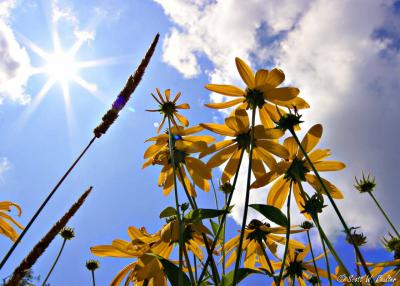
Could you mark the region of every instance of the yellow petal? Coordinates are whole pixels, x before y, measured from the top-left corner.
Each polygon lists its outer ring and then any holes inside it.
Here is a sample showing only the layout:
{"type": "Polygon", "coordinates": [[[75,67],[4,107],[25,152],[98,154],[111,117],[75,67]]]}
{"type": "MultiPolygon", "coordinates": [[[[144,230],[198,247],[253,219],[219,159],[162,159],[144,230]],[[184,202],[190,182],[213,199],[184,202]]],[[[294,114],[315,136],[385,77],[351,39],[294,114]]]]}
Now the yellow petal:
{"type": "Polygon", "coordinates": [[[186,103],[178,105],[177,104],[176,109],[190,109],[190,105],[186,103]]]}
{"type": "Polygon", "coordinates": [[[152,156],[165,146],[165,144],[152,144],[154,145],[150,145],[146,150],[144,154],[144,158],[148,158],[152,156]]]}
{"type": "Polygon", "coordinates": [[[236,57],[235,60],[236,66],[240,75],[242,79],[245,83],[250,89],[254,88],[255,84],[255,77],[253,72],[249,66],[242,60],[240,58],[236,57]]]}
{"type": "Polygon", "coordinates": [[[120,286],[125,277],[128,273],[129,271],[133,271],[134,267],[136,263],[137,262],[133,262],[125,267],[118,273],[117,274],[113,279],[110,284],[110,286],[120,286]]]}
{"type": "Polygon", "coordinates": [[[268,184],[274,180],[277,176],[277,173],[272,171],[267,173],[255,181],[251,186],[252,189],[254,189],[262,187],[268,184]]]}
{"type": "Polygon", "coordinates": [[[261,177],[266,174],[266,172],[265,168],[263,164],[263,161],[258,157],[256,152],[253,152],[252,164],[252,168],[253,174],[254,174],[256,179],[257,179],[261,177]]]}
{"type": "Polygon", "coordinates": [[[275,68],[269,72],[267,79],[267,84],[271,86],[271,87],[275,87],[279,85],[283,82],[285,78],[285,74],[284,73],[281,69],[275,68]]]}
{"type": "MultiPolygon", "coordinates": [[[[284,116],[287,112],[280,108],[275,105],[273,105],[268,103],[266,104],[265,104],[263,108],[265,109],[269,116],[274,122],[278,122],[280,120],[281,116],[284,116]]],[[[274,127],[273,125],[271,128],[274,127]]]]}
{"type": "Polygon", "coordinates": [[[171,95],[170,89],[166,89],[165,92],[166,100],[169,101],[170,99],[170,93],[171,95]]]}
{"type": "MultiPolygon", "coordinates": [[[[339,189],[331,183],[325,179],[321,178],[323,180],[322,181],[333,198],[338,199],[342,199],[344,198],[343,195],[339,189]]],[[[305,176],[307,181],[316,191],[320,193],[325,194],[325,192],[324,190],[320,184],[316,176],[310,174],[306,174],[305,176]]]]}
{"type": "Polygon", "coordinates": [[[290,101],[297,97],[299,93],[300,92],[298,88],[290,87],[284,87],[280,88],[276,88],[266,91],[263,90],[265,99],[276,104],[280,102],[285,102],[290,101]]]}
{"type": "Polygon", "coordinates": [[[211,157],[209,161],[207,163],[207,167],[212,168],[214,168],[220,165],[230,158],[235,150],[237,149],[237,144],[226,147],[226,148],[221,150],[211,157]]]}
{"type": "Polygon", "coordinates": [[[274,122],[271,118],[268,112],[267,113],[266,105],[263,106],[263,107],[259,109],[259,114],[261,122],[265,128],[273,128],[275,127],[275,123],[274,122]]]}
{"type": "Polygon", "coordinates": [[[317,171],[336,171],[344,169],[346,166],[345,164],[339,161],[318,161],[320,162],[315,162],[314,165],[317,171]]]}
{"type": "Polygon", "coordinates": [[[203,178],[206,179],[211,179],[212,175],[211,173],[211,169],[208,168],[206,164],[204,164],[201,160],[194,158],[190,157],[186,157],[185,160],[186,165],[188,169],[190,175],[192,176],[192,174],[197,173],[203,178]]]}
{"type": "Polygon", "coordinates": [[[242,98],[241,98],[230,101],[227,101],[219,103],[213,103],[205,104],[205,106],[210,108],[219,109],[228,108],[236,105],[244,101],[243,100],[242,98]]]}
{"type": "Polygon", "coordinates": [[[218,124],[212,123],[201,123],[200,125],[204,128],[209,130],[215,133],[225,136],[229,136],[233,137],[235,136],[235,132],[231,129],[225,125],[218,124]]]}
{"type": "Polygon", "coordinates": [[[292,100],[286,101],[275,100],[274,103],[280,106],[286,107],[292,109],[296,108],[297,110],[309,108],[310,107],[308,103],[302,98],[301,97],[297,97],[293,99],[292,100]]]}
{"type": "Polygon", "coordinates": [[[317,149],[308,154],[309,157],[312,162],[316,162],[324,159],[330,156],[331,156],[331,154],[330,149],[317,149]]]}
{"type": "Polygon", "coordinates": [[[175,116],[181,123],[183,125],[186,127],[189,125],[189,121],[186,119],[187,118],[183,116],[176,112],[174,114],[175,116]]]}
{"type": "Polygon", "coordinates": [[[271,153],[282,158],[288,159],[287,158],[289,157],[289,153],[287,149],[283,146],[271,140],[257,140],[257,144],[256,142],[258,148],[262,148],[271,153]]]}
{"type": "Polygon", "coordinates": [[[230,180],[236,173],[238,169],[240,156],[242,150],[236,149],[235,151],[226,165],[222,175],[221,178],[221,182],[224,183],[230,180]]]}
{"type": "Polygon", "coordinates": [[[214,92],[226,95],[231,96],[241,97],[245,95],[245,92],[241,89],[235,86],[229,85],[212,84],[209,84],[205,85],[206,90],[207,89],[214,92]]]}
{"type": "Polygon", "coordinates": [[[98,246],[94,246],[90,248],[90,250],[94,256],[95,255],[101,257],[109,257],[128,258],[132,258],[132,255],[130,255],[117,249],[114,246],[110,245],[100,245],[98,246]]]}
{"type": "Polygon", "coordinates": [[[220,149],[224,148],[229,145],[235,142],[232,140],[225,140],[216,143],[208,147],[207,149],[200,153],[199,158],[203,158],[203,157],[220,150],[220,149]]]}
{"type": "Polygon", "coordinates": [[[269,72],[270,71],[263,69],[261,69],[257,71],[255,77],[255,88],[259,87],[263,85],[267,84],[267,80],[269,72]]]}
{"type": "Polygon", "coordinates": [[[283,133],[281,130],[274,128],[266,128],[262,125],[258,125],[254,127],[254,134],[256,139],[278,139],[284,135],[284,131],[283,133]]]}
{"type": "Polygon", "coordinates": [[[289,153],[289,158],[293,159],[297,154],[298,150],[298,146],[295,139],[293,137],[289,137],[285,139],[283,144],[288,151],[289,153]]]}
{"type": "Polygon", "coordinates": [[[187,136],[183,139],[186,141],[194,142],[201,141],[208,143],[211,143],[215,141],[215,138],[213,136],[207,135],[199,135],[195,136],[187,136]]]}
{"type": "Polygon", "coordinates": [[[267,203],[268,205],[272,205],[280,209],[281,209],[283,205],[287,198],[289,191],[290,181],[285,179],[281,176],[282,177],[278,178],[271,188],[268,194],[267,203]]]}
{"type": "Polygon", "coordinates": [[[175,134],[183,136],[189,135],[202,131],[204,128],[199,125],[198,125],[187,128],[181,128],[179,131],[179,133],[172,133],[175,134]]]}
{"type": "MultiPolygon", "coordinates": [[[[296,203],[301,213],[304,209],[305,201],[303,196],[302,196],[300,188],[297,182],[293,184],[293,192],[296,203]]],[[[312,219],[310,215],[307,213],[303,213],[304,216],[309,220],[311,220],[312,219]]]]}
{"type": "Polygon", "coordinates": [[[260,147],[256,146],[253,152],[256,153],[259,158],[267,165],[270,170],[274,170],[277,164],[276,160],[275,159],[269,152],[264,149],[260,147]]]}
{"type": "MultiPolygon", "coordinates": [[[[321,124],[317,124],[312,127],[309,130],[301,142],[302,147],[303,147],[307,154],[317,145],[320,140],[321,136],[322,136],[323,128],[321,124]]],[[[302,154],[300,154],[300,158],[302,158],[302,154]]]]}

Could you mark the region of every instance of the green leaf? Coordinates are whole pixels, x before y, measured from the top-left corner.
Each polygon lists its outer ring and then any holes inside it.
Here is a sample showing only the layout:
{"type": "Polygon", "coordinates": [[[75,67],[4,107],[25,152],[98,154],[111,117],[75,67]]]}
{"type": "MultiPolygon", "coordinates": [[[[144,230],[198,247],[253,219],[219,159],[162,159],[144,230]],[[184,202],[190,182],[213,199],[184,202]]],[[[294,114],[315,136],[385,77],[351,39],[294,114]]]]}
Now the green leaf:
{"type": "MultiPolygon", "coordinates": [[[[219,226],[221,225],[211,220],[210,221],[214,236],[216,236],[218,231],[219,226]]],[[[220,240],[224,239],[223,238],[224,231],[225,225],[224,225],[221,230],[218,238],[220,240]]]]}
{"type": "Polygon", "coordinates": [[[174,216],[177,214],[176,209],[172,207],[168,207],[166,208],[160,213],[159,217],[162,218],[174,216]]]}
{"type": "MultiPolygon", "coordinates": [[[[238,283],[244,279],[248,276],[252,274],[263,274],[263,273],[257,270],[252,269],[248,268],[239,268],[237,274],[237,280],[236,282],[238,283]]],[[[234,274],[234,270],[223,276],[223,277],[221,281],[220,286],[232,286],[233,284],[234,274]]]]}
{"type": "Polygon", "coordinates": [[[271,205],[257,204],[251,204],[253,205],[248,205],[259,212],[271,221],[281,226],[287,227],[288,225],[288,220],[285,214],[279,209],[271,205]]]}
{"type": "Polygon", "coordinates": [[[194,221],[198,221],[204,219],[208,219],[212,218],[217,217],[227,212],[228,211],[223,210],[209,209],[195,209],[197,210],[192,210],[192,211],[188,213],[187,218],[194,221]]]}
{"type": "Polygon", "coordinates": [[[172,286],[179,286],[179,274],[181,274],[183,279],[182,280],[182,286],[191,286],[191,283],[189,279],[186,274],[182,271],[180,271],[179,267],[170,261],[156,254],[150,253],[144,254],[147,255],[153,256],[158,259],[163,266],[164,270],[165,273],[172,286]]]}

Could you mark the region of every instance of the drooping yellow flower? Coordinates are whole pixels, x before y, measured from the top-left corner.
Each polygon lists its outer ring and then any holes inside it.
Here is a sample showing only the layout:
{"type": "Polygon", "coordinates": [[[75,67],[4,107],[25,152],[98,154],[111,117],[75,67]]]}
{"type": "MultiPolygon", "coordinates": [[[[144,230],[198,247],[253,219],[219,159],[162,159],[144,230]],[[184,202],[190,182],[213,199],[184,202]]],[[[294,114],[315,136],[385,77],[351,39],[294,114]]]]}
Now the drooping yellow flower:
{"type": "MultiPolygon", "coordinates": [[[[171,129],[172,133],[172,139],[174,160],[177,176],[182,185],[184,184],[191,196],[196,196],[196,192],[194,186],[187,176],[189,174],[195,185],[207,192],[209,191],[210,187],[208,180],[212,177],[210,168],[200,160],[190,155],[204,151],[207,147],[207,143],[215,140],[210,136],[189,136],[202,130],[202,126],[197,126],[186,129],[180,126],[171,129]]],[[[143,166],[145,168],[151,164],[155,164],[163,166],[158,181],[158,185],[163,187],[163,191],[164,195],[168,195],[171,191],[174,185],[174,178],[173,167],[169,149],[168,136],[164,134],[148,139],[156,142],[147,149],[144,156],[147,160],[143,166]]]]}
{"type": "MultiPolygon", "coordinates": [[[[212,145],[200,154],[200,158],[209,154],[216,152],[209,160],[206,165],[210,168],[214,168],[228,161],[222,175],[221,180],[222,184],[230,180],[237,170],[242,150],[249,151],[251,139],[251,131],[248,114],[244,109],[238,108],[226,119],[224,125],[212,123],[200,124],[203,127],[215,133],[233,138],[227,139],[212,145]]],[[[289,154],[286,148],[274,141],[283,135],[283,132],[277,129],[268,129],[261,125],[254,126],[254,145],[252,163],[252,170],[256,178],[259,178],[266,173],[264,163],[271,169],[275,169],[276,161],[272,154],[283,158],[287,158],[289,154]]]]}
{"type": "Polygon", "coordinates": [[[16,204],[12,202],[6,201],[2,201],[4,202],[0,202],[0,234],[1,234],[7,237],[13,241],[14,241],[18,238],[18,234],[11,224],[13,224],[20,229],[21,229],[25,228],[20,224],[8,214],[6,212],[10,212],[12,207],[15,207],[18,211],[17,215],[20,216],[22,211],[19,205],[16,204]]]}
{"type": "Polygon", "coordinates": [[[205,86],[208,90],[231,97],[236,98],[227,102],[206,104],[207,107],[221,109],[232,107],[238,105],[245,108],[259,108],[259,114],[262,124],[267,128],[274,128],[274,122],[279,121],[280,115],[287,113],[280,108],[278,113],[277,106],[300,109],[309,107],[306,101],[298,97],[299,89],[292,87],[277,87],[284,81],[285,76],[282,70],[275,68],[270,71],[263,69],[258,70],[255,75],[249,66],[239,58],[235,58],[236,64],[239,73],[246,86],[245,90],[232,85],[216,84],[208,84],[205,86]]]}
{"type": "MultiPolygon", "coordinates": [[[[290,185],[292,182],[294,198],[300,210],[303,211],[304,201],[299,184],[303,182],[307,182],[319,193],[325,194],[316,176],[309,173],[313,170],[306,160],[293,137],[289,137],[284,140],[284,145],[290,153],[289,158],[278,163],[275,168],[258,179],[252,184],[251,188],[259,188],[275,181],[268,193],[267,203],[281,209],[288,196],[290,189],[290,185]]],[[[314,149],[321,137],[323,129],[321,124],[317,124],[310,128],[310,129],[304,137],[301,143],[315,167],[317,171],[321,172],[326,171],[337,171],[345,168],[345,164],[338,161],[325,161],[324,159],[331,155],[329,149],[314,149]]],[[[338,199],[342,199],[343,195],[339,189],[327,180],[322,179],[325,185],[333,198],[338,199]]],[[[309,215],[304,213],[305,216],[310,219],[309,215]]]]}
{"type": "Polygon", "coordinates": [[[138,229],[134,227],[129,227],[128,232],[131,241],[127,241],[119,239],[113,241],[111,245],[102,245],[91,247],[91,251],[94,255],[102,257],[135,258],[138,259],[125,267],[115,276],[110,285],[113,286],[119,286],[125,279],[125,285],[127,285],[131,282],[135,282],[135,285],[141,285],[146,279],[149,284],[147,285],[158,285],[162,286],[167,284],[161,263],[153,256],[146,255],[146,253],[155,253],[168,259],[172,249],[168,248],[161,249],[156,245],[160,240],[160,231],[156,234],[148,234],[145,228],[138,229]]]}
{"type": "Polygon", "coordinates": [[[176,105],[177,100],[180,98],[181,94],[179,91],[171,102],[170,97],[171,92],[169,88],[164,91],[165,99],[162,95],[158,88],[156,88],[157,94],[159,99],[152,94],[153,98],[156,100],[159,105],[159,109],[151,109],[146,111],[155,112],[159,112],[164,115],[162,120],[157,130],[157,134],[161,130],[166,119],[169,117],[172,122],[174,126],[178,126],[175,119],[176,118],[182,125],[187,126],[189,125],[189,121],[183,116],[178,113],[178,109],[188,109],[190,108],[189,104],[185,103],[184,104],[176,105]]]}
{"type": "MultiPolygon", "coordinates": [[[[305,283],[312,277],[310,276],[315,276],[317,271],[320,277],[328,278],[329,274],[325,270],[318,268],[316,269],[313,264],[313,260],[304,261],[307,255],[310,250],[310,245],[306,245],[305,249],[300,250],[298,249],[288,249],[287,257],[284,263],[285,267],[283,278],[280,284],[282,286],[284,285],[284,279],[288,279],[289,282],[288,285],[294,285],[294,281],[297,280],[299,285],[304,286],[308,285],[305,283]]],[[[324,257],[326,255],[323,253],[315,258],[315,262],[316,261],[324,257]]],[[[275,265],[279,270],[283,262],[277,262],[275,265]]],[[[336,275],[330,273],[331,279],[337,279],[336,275]]],[[[274,281],[272,285],[276,285],[274,281]]]]}
{"type": "MultiPolygon", "coordinates": [[[[264,250],[268,249],[273,255],[279,259],[277,255],[277,243],[285,245],[286,239],[278,234],[286,234],[286,227],[272,227],[268,224],[255,219],[253,219],[248,225],[245,231],[244,239],[242,249],[245,253],[244,268],[250,268],[257,269],[256,264],[259,263],[261,267],[270,271],[270,267],[263,253],[264,250]]],[[[225,243],[225,252],[227,255],[231,253],[229,258],[227,259],[226,266],[229,267],[235,260],[236,262],[237,253],[236,249],[241,235],[238,235],[225,243]]],[[[289,239],[289,248],[298,249],[303,249],[305,246],[301,243],[293,239],[289,239]]],[[[303,232],[304,230],[297,227],[298,226],[293,226],[290,232],[295,233],[303,232]]],[[[271,261],[271,265],[277,262],[271,261]]]]}

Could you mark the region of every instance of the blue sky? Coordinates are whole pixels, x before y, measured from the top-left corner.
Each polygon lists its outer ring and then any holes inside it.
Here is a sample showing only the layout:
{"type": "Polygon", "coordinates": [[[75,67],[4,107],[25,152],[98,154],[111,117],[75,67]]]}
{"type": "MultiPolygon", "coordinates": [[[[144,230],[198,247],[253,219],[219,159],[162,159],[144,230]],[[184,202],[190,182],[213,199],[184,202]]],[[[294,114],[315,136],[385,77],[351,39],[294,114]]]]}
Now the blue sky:
{"type": "MultiPolygon", "coordinates": [[[[161,34],[161,39],[144,79],[126,108],[105,136],[99,139],[50,202],[1,273],[0,278],[7,276],[32,247],[88,186],[93,185],[94,191],[69,225],[75,228],[77,237],[68,244],[60,261],[50,280],[51,285],[88,285],[91,278],[83,263],[92,257],[89,246],[109,243],[116,238],[127,238],[127,226],[146,226],[149,231],[157,231],[164,223],[157,218],[164,206],[174,205],[172,196],[164,197],[156,182],[159,170],[155,168],[141,169],[145,139],[154,135],[161,116],[143,110],[156,107],[150,95],[157,88],[183,92],[182,101],[190,103],[192,110],[185,113],[192,124],[222,120],[224,113],[205,109],[202,105],[210,100],[221,101],[219,97],[202,88],[208,82],[241,84],[234,66],[234,57],[238,56],[250,62],[253,68],[280,66],[285,71],[288,83],[299,87],[302,95],[313,107],[305,113],[306,127],[321,122],[326,129],[320,146],[332,148],[334,159],[345,161],[348,167],[338,175],[327,176],[344,192],[346,199],[339,204],[351,225],[361,225],[371,244],[366,252],[369,261],[392,258],[380,247],[379,238],[389,230],[368,198],[358,195],[352,187],[354,177],[364,170],[373,172],[378,182],[377,196],[391,215],[396,225],[400,223],[397,194],[398,131],[398,99],[400,64],[399,42],[400,38],[399,4],[395,1],[267,1],[209,1],[205,0],[135,1],[22,1],[3,0],[0,4],[0,59],[0,182],[1,200],[11,200],[21,205],[23,213],[19,221],[25,225],[47,193],[92,136],[92,131],[142,57],[157,31],[161,34]],[[30,75],[29,69],[47,64],[31,48],[31,42],[51,54],[53,50],[53,31],[59,34],[62,48],[69,49],[79,38],[83,42],[75,56],[76,61],[101,61],[99,65],[79,70],[79,77],[90,83],[89,90],[74,82],[69,83],[70,107],[67,111],[60,83],[56,82],[37,106],[38,95],[48,79],[46,74],[30,75]]],[[[128,260],[101,258],[101,269],[95,274],[100,285],[106,285],[128,260]]],[[[45,275],[61,244],[61,239],[57,239],[34,267],[35,274],[45,275]]],[[[338,236],[337,247],[349,250],[343,243],[339,223],[328,211],[322,220],[330,236],[338,236]]],[[[241,216],[243,189],[234,199],[237,209],[232,216],[237,219],[241,216]]],[[[266,191],[256,190],[250,201],[261,203],[265,201],[266,191]]],[[[213,203],[211,194],[199,194],[200,205],[209,206],[213,203]]],[[[0,248],[4,254],[12,243],[5,238],[0,238],[0,248]]],[[[260,278],[252,277],[242,285],[254,285],[260,278]]],[[[238,227],[231,217],[229,224],[232,234],[238,227]]],[[[351,264],[352,253],[344,251],[346,260],[351,264]]]]}

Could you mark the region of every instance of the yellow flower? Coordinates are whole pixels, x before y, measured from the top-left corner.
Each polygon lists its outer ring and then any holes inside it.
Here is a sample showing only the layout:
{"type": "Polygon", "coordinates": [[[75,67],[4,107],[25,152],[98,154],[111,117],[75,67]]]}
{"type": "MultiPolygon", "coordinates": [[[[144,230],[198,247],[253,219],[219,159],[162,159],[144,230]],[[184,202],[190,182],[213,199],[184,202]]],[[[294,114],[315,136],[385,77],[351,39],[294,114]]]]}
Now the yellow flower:
{"type": "Polygon", "coordinates": [[[270,71],[263,69],[258,70],[255,75],[249,66],[239,58],[235,59],[238,71],[242,79],[247,86],[245,90],[232,85],[212,84],[208,84],[205,86],[208,90],[228,96],[237,98],[233,100],[220,103],[216,103],[206,104],[207,107],[219,109],[228,108],[240,104],[239,106],[253,109],[259,107],[259,115],[262,123],[265,127],[270,128],[274,127],[274,122],[279,121],[280,116],[279,111],[282,115],[286,113],[281,109],[277,110],[277,106],[300,109],[309,107],[308,103],[300,97],[297,97],[299,93],[299,89],[292,87],[277,87],[284,81],[285,76],[282,70],[275,68],[270,71]]]}
{"type": "Polygon", "coordinates": [[[120,271],[117,274],[111,282],[111,286],[119,286],[125,278],[126,283],[137,282],[137,285],[142,285],[143,281],[147,280],[148,285],[158,285],[162,286],[167,284],[161,263],[153,256],[146,255],[146,253],[152,252],[164,257],[168,258],[172,250],[168,248],[160,249],[157,245],[160,240],[160,234],[148,234],[145,228],[138,229],[134,227],[129,227],[128,232],[131,241],[127,241],[119,239],[113,241],[111,245],[102,245],[91,247],[91,251],[94,255],[102,257],[135,258],[139,258],[134,262],[129,264],[120,271]]]}
{"type": "MultiPolygon", "coordinates": [[[[214,168],[228,161],[222,175],[221,180],[222,184],[230,180],[237,170],[242,150],[249,151],[251,136],[251,130],[247,111],[239,108],[234,111],[231,116],[225,119],[225,125],[211,123],[205,124],[199,124],[203,127],[213,132],[224,136],[233,137],[214,144],[200,154],[200,158],[209,154],[216,152],[209,160],[207,164],[208,168],[214,168]]],[[[272,154],[276,155],[282,158],[287,158],[289,154],[287,150],[281,145],[274,141],[283,135],[283,132],[277,129],[267,129],[260,125],[256,125],[254,131],[254,145],[252,163],[252,170],[257,179],[266,173],[263,162],[271,169],[275,169],[276,161],[272,154]]]]}
{"type": "Polygon", "coordinates": [[[18,214],[16,215],[20,216],[22,211],[21,210],[20,206],[12,202],[6,201],[2,201],[4,202],[0,202],[0,234],[1,234],[7,237],[13,241],[14,241],[18,238],[18,234],[15,230],[12,225],[13,224],[19,228],[22,229],[25,228],[15,220],[9,215],[5,212],[10,212],[12,207],[14,207],[18,210],[18,214]]]}
{"type": "MultiPolygon", "coordinates": [[[[316,275],[316,270],[317,270],[320,277],[329,278],[328,272],[324,270],[319,268],[315,269],[313,264],[313,260],[304,261],[307,255],[310,250],[310,245],[307,245],[305,249],[301,250],[297,249],[288,249],[288,253],[285,262],[285,269],[283,277],[289,279],[289,285],[293,285],[296,278],[300,286],[306,286],[306,281],[308,281],[311,277],[316,275]]],[[[324,253],[314,258],[318,260],[325,256],[324,253]]],[[[279,262],[275,264],[279,270],[283,262],[279,262]]],[[[331,279],[337,279],[336,275],[331,274],[331,279]]],[[[280,285],[284,285],[284,281],[281,281],[280,285]]],[[[275,285],[275,281],[274,283],[271,285],[275,285]]]]}
{"type": "Polygon", "coordinates": [[[176,105],[177,101],[181,95],[179,91],[171,102],[170,97],[170,89],[166,89],[164,93],[166,98],[163,97],[158,88],[156,88],[157,94],[159,99],[152,94],[153,98],[159,103],[159,109],[146,110],[152,112],[159,112],[164,115],[164,116],[157,130],[157,134],[160,131],[167,117],[169,117],[172,122],[175,126],[178,126],[175,119],[176,117],[182,125],[187,126],[189,125],[189,121],[183,116],[178,113],[178,109],[188,109],[190,108],[189,104],[185,103],[184,104],[176,105]]]}
{"type": "MultiPolygon", "coordinates": [[[[188,172],[195,185],[207,192],[209,191],[210,187],[208,180],[212,177],[210,168],[200,160],[189,155],[203,151],[207,148],[207,142],[213,142],[214,138],[210,136],[188,136],[200,131],[204,128],[197,126],[185,129],[179,125],[177,127],[171,128],[172,134],[174,161],[177,172],[177,176],[180,182],[185,185],[188,191],[191,196],[196,196],[196,192],[194,186],[189,179],[186,172],[188,172]]],[[[164,195],[168,195],[172,191],[174,180],[173,168],[171,160],[167,134],[164,134],[148,139],[156,142],[146,150],[144,156],[147,160],[142,167],[144,168],[152,164],[162,165],[163,167],[159,176],[158,185],[163,187],[163,191],[164,195]]]]}
{"type": "MultiPolygon", "coordinates": [[[[244,239],[242,249],[245,253],[244,267],[256,269],[256,263],[260,263],[261,267],[270,271],[270,268],[264,255],[260,243],[264,249],[268,248],[273,255],[279,259],[277,255],[277,243],[285,245],[286,239],[276,234],[286,234],[286,227],[272,227],[268,224],[255,219],[253,219],[248,225],[245,231],[244,239]]],[[[236,249],[241,235],[238,235],[230,240],[224,245],[227,255],[231,252],[230,256],[227,260],[226,265],[228,268],[235,260],[236,262],[237,253],[236,249]]],[[[303,249],[305,246],[301,243],[293,239],[289,239],[289,248],[298,249],[303,249]]],[[[305,231],[293,225],[294,229],[289,232],[293,233],[297,233],[305,231]]],[[[277,262],[271,261],[272,265],[277,262]]]]}
{"type": "MultiPolygon", "coordinates": [[[[252,184],[251,188],[259,188],[275,181],[268,193],[267,204],[281,208],[288,197],[291,181],[293,185],[293,193],[297,204],[300,210],[303,211],[304,199],[301,193],[299,184],[303,182],[308,182],[317,192],[325,194],[316,176],[310,173],[312,169],[306,160],[293,137],[289,137],[284,141],[284,145],[290,153],[289,158],[278,163],[275,168],[258,179],[252,184]]],[[[329,149],[317,149],[313,150],[321,138],[323,129],[321,124],[317,124],[310,128],[310,129],[304,137],[301,143],[315,167],[317,171],[321,172],[326,171],[337,171],[345,168],[345,164],[338,161],[325,161],[323,160],[331,155],[329,149]]],[[[339,189],[327,180],[322,179],[325,185],[333,198],[338,199],[342,199],[343,195],[339,189]]],[[[305,216],[310,219],[309,215],[305,213],[305,216]]]]}

